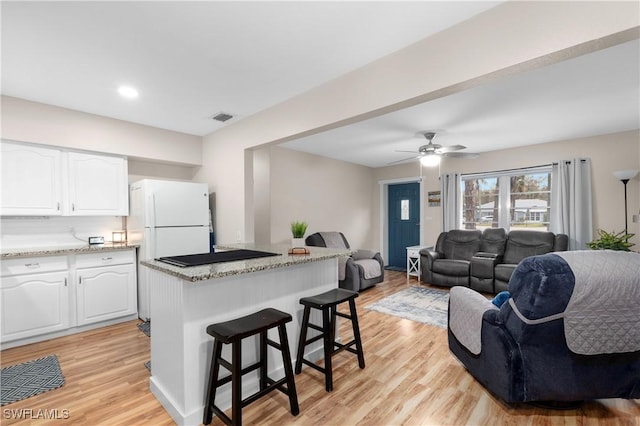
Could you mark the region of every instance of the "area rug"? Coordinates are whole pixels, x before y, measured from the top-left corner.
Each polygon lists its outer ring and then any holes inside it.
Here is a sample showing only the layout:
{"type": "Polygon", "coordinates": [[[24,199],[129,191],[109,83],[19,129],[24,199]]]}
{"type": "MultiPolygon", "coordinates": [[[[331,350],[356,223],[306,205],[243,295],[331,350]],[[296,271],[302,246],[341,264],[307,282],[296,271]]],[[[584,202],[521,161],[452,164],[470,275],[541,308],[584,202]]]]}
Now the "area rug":
{"type": "Polygon", "coordinates": [[[447,318],[449,295],[448,291],[422,287],[412,286],[365,307],[365,308],[379,312],[443,328],[447,328],[447,318]]]}
{"type": "Polygon", "coordinates": [[[56,355],[50,355],[45,357],[13,366],[2,368],[0,376],[0,397],[2,406],[12,403],[55,389],[59,388],[64,385],[65,381],[56,355]]]}
{"type": "Polygon", "coordinates": [[[150,321],[147,321],[140,323],[137,325],[140,331],[141,331],[148,337],[150,337],[150,328],[151,326],[150,321]]]}

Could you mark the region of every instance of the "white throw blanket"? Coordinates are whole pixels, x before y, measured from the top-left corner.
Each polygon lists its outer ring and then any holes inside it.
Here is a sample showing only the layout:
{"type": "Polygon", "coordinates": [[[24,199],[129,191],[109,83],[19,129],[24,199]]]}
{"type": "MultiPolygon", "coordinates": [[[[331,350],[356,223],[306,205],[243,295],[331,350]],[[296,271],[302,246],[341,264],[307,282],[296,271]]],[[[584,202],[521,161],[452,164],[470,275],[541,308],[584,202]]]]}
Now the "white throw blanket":
{"type": "Polygon", "coordinates": [[[319,232],[320,235],[323,239],[327,248],[347,248],[345,244],[344,240],[339,232],[319,232]]]}
{"type": "Polygon", "coordinates": [[[555,253],[568,263],[575,275],[575,287],[564,313],[564,321],[565,335],[569,349],[575,353],[587,355],[640,351],[640,254],[628,252],[597,251],[572,251],[555,253]]]}
{"type": "Polygon", "coordinates": [[[481,331],[483,314],[488,310],[496,310],[498,309],[494,304],[479,293],[469,288],[461,286],[455,286],[450,289],[449,326],[456,339],[474,355],[480,354],[481,350],[481,331]]]}
{"type": "MultiPolygon", "coordinates": [[[[339,232],[318,232],[323,239],[327,248],[347,248],[344,242],[344,240],[339,232]]],[[[346,265],[348,257],[340,256],[338,264],[338,280],[343,281],[346,277],[346,265]]]]}

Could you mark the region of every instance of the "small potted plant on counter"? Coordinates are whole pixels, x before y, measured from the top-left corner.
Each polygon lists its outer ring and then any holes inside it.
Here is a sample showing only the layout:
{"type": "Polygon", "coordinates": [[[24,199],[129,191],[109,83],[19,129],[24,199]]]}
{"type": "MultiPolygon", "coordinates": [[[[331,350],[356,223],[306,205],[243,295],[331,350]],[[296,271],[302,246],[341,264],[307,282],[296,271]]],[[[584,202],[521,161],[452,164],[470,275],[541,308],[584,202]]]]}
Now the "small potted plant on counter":
{"type": "Polygon", "coordinates": [[[293,238],[292,241],[292,247],[301,247],[305,246],[304,233],[305,235],[308,225],[306,222],[299,221],[295,221],[291,223],[291,229],[293,238]]]}

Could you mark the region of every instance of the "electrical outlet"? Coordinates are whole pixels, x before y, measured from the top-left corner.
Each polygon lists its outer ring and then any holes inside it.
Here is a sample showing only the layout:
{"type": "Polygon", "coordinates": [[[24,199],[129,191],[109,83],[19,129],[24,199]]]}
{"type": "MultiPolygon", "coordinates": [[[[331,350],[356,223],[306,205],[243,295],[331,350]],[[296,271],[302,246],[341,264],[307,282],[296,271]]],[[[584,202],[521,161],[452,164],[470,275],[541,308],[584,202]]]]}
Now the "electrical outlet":
{"type": "Polygon", "coordinates": [[[639,223],[640,221],[640,214],[636,214],[638,215],[633,215],[632,219],[633,221],[633,223],[639,223]]]}

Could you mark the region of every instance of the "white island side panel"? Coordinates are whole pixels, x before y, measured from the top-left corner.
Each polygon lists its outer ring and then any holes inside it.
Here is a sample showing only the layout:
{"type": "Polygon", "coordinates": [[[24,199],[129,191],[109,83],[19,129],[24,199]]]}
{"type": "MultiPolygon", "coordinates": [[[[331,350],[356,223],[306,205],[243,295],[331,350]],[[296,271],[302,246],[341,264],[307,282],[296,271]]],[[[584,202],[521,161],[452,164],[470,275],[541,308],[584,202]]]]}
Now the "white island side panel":
{"type": "MultiPolygon", "coordinates": [[[[201,424],[204,405],[206,381],[213,345],[213,338],[206,333],[206,327],[210,324],[243,316],[269,307],[290,313],[293,319],[286,327],[292,357],[294,363],[302,319],[302,307],[299,303],[300,298],[314,295],[338,287],[337,259],[333,258],[274,269],[196,282],[189,282],[152,269],[148,271],[151,275],[151,302],[154,315],[151,340],[152,391],[178,424],[201,424]]],[[[273,348],[269,348],[269,375],[277,380],[284,375],[281,354],[273,348]]],[[[257,338],[247,338],[243,343],[243,367],[255,361],[257,354],[257,338]]],[[[243,376],[243,395],[249,395],[258,389],[257,373],[243,376]]],[[[216,402],[223,410],[230,407],[230,384],[218,390],[216,402]]],[[[306,351],[312,359],[321,357],[321,342],[317,342],[306,351]]],[[[223,353],[230,360],[230,345],[225,345],[223,353]]],[[[278,341],[276,329],[268,333],[273,340],[278,341]]],[[[320,314],[314,312],[313,319],[320,324],[320,314]]],[[[226,374],[225,369],[221,369],[221,376],[226,374]]]]}

